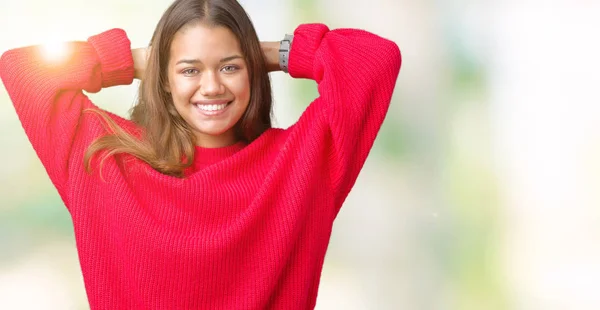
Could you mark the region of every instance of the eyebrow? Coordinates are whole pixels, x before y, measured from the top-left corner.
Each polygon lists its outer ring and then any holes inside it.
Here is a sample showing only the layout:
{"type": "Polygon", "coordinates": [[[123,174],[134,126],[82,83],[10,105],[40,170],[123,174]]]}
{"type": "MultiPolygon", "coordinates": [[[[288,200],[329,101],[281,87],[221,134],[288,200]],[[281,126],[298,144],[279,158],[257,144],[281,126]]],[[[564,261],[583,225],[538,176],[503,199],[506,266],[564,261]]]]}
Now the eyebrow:
{"type": "MultiPolygon", "coordinates": [[[[184,64],[192,64],[203,63],[198,59],[181,59],[175,64],[178,65],[183,63],[184,64]]],[[[235,55],[227,57],[221,59],[218,63],[222,63],[227,62],[236,59],[244,58],[242,56],[238,55],[235,55]]]]}

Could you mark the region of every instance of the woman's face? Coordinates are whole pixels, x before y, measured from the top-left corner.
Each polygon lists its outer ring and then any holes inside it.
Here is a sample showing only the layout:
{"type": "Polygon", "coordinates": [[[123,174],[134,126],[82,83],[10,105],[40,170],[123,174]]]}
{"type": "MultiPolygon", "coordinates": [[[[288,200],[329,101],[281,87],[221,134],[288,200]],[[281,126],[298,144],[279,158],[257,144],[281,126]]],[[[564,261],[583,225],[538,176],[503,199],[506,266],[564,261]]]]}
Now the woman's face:
{"type": "Polygon", "coordinates": [[[190,126],[197,138],[196,143],[204,147],[222,147],[237,143],[234,127],[244,113],[249,103],[250,95],[250,88],[249,75],[246,62],[238,41],[234,34],[227,27],[209,27],[200,24],[186,27],[176,33],[171,46],[168,67],[168,82],[167,89],[171,95],[176,109],[181,116],[190,126]]]}

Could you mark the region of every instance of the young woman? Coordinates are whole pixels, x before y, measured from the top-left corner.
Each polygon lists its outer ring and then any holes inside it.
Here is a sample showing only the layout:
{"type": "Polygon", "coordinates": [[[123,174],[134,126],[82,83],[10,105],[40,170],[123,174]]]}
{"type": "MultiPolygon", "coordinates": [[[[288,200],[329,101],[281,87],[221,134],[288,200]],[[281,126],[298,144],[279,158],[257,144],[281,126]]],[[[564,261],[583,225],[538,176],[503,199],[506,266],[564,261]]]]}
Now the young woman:
{"type": "Polygon", "coordinates": [[[90,37],[86,42],[69,42],[70,57],[60,63],[46,61],[35,46],[7,51],[0,60],[0,74],[29,139],[73,218],[77,248],[91,309],[311,309],[315,304],[321,271],[334,219],[363,165],[388,109],[401,61],[399,48],[392,42],[362,30],[347,29],[331,30],[321,24],[303,24],[281,42],[260,42],[246,13],[235,0],[177,0],[169,7],[157,25],[149,49],[132,49],[123,30],[115,29],[90,37]],[[309,105],[296,124],[285,130],[271,128],[271,93],[268,72],[282,69],[293,77],[316,80],[321,96],[309,105]],[[134,77],[141,79],[138,102],[128,120],[97,108],[82,92],[131,83],[134,77]]]}

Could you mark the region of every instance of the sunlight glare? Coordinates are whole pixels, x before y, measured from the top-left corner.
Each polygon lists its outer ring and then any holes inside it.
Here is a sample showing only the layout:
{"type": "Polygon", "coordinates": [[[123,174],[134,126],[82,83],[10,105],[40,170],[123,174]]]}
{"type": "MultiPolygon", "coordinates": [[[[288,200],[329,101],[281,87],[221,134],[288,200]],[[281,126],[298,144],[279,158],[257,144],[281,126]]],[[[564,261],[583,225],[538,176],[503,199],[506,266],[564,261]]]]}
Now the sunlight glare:
{"type": "Polygon", "coordinates": [[[59,40],[55,41],[50,41],[46,43],[41,46],[42,55],[47,61],[54,62],[62,62],[68,58],[70,50],[69,52],[68,44],[59,40]]]}

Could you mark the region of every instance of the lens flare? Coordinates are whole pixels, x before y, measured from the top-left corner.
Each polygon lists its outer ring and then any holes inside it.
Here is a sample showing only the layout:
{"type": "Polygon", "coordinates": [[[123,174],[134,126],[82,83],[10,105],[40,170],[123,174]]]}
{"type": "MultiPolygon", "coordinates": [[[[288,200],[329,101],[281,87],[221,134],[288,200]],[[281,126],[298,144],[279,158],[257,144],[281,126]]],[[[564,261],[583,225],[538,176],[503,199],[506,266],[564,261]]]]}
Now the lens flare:
{"type": "Polygon", "coordinates": [[[61,62],[65,61],[68,57],[70,53],[67,43],[59,41],[54,41],[52,42],[47,42],[41,46],[41,51],[42,55],[46,61],[53,62],[61,62]]]}

